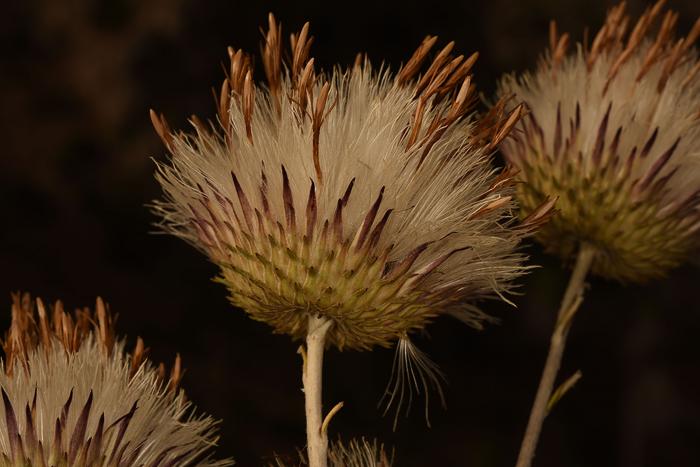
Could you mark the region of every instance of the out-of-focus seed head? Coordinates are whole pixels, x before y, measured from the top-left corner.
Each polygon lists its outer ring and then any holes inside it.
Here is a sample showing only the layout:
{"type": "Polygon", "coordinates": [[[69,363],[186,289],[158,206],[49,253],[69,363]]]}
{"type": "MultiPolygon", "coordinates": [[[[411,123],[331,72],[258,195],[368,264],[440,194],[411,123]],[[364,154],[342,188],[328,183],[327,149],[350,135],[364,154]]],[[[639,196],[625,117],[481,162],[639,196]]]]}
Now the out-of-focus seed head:
{"type": "Polygon", "coordinates": [[[140,338],[132,354],[126,354],[123,341],[115,340],[112,318],[102,300],[98,298],[95,314],[88,309],[79,310],[74,314],[66,313],[59,301],[50,310],[39,300],[13,295],[12,324],[2,344],[5,358],[0,361],[0,390],[2,394],[2,418],[0,422],[0,466],[110,467],[127,466],[133,467],[224,466],[233,462],[211,460],[209,452],[217,441],[213,418],[193,415],[184,393],[177,388],[182,374],[179,356],[167,380],[163,365],[156,369],[146,358],[147,351],[140,338]]]}
{"type": "MultiPolygon", "coordinates": [[[[343,442],[340,438],[331,444],[328,454],[328,465],[331,467],[390,467],[394,464],[393,459],[393,452],[391,456],[386,453],[384,446],[375,440],[371,442],[363,438],[358,439],[353,439],[348,442],[343,442]]],[[[269,464],[269,467],[283,467],[295,465],[306,465],[304,455],[300,450],[299,455],[302,461],[296,460],[289,462],[277,456],[273,463],[269,464]]]]}
{"type": "Polygon", "coordinates": [[[393,460],[384,450],[384,446],[380,444],[375,440],[371,442],[363,439],[354,439],[345,445],[340,439],[332,444],[329,453],[329,462],[331,466],[336,467],[391,467],[393,460]]]}
{"type": "Polygon", "coordinates": [[[550,251],[568,259],[583,241],[597,248],[592,272],[606,277],[627,282],[640,282],[662,275],[685,260],[698,247],[700,226],[700,62],[694,45],[700,34],[700,19],[685,38],[674,38],[674,29],[679,15],[671,11],[664,13],[662,1],[647,9],[635,24],[625,13],[624,3],[611,9],[603,26],[589,45],[585,39],[573,54],[567,54],[568,34],[558,35],[555,23],[550,26],[550,47],[536,72],[507,76],[500,85],[500,95],[526,104],[528,114],[502,146],[506,159],[520,170],[519,200],[524,214],[528,214],[547,197],[557,197],[558,214],[538,232],[537,238],[550,251]]]}
{"type": "Polygon", "coordinates": [[[153,123],[171,155],[167,163],[159,164],[157,176],[166,197],[155,205],[164,229],[193,243],[221,267],[220,281],[229,289],[231,302],[257,320],[270,324],[275,331],[300,338],[305,335],[309,315],[320,315],[334,322],[328,340],[339,348],[368,349],[376,345],[387,346],[440,314],[451,314],[475,326],[486,317],[468,302],[509,291],[512,280],[524,272],[522,255],[515,251],[522,237],[546,217],[548,205],[536,211],[528,221],[518,226],[512,216],[512,173],[500,172],[491,165],[491,153],[519,118],[520,107],[507,114],[501,108],[476,121],[469,113],[475,97],[470,71],[477,56],[452,56],[453,42],[438,52],[425,72],[420,71],[437,39],[429,36],[397,74],[372,68],[367,58],[358,57],[354,67],[329,73],[317,72],[308,50],[312,41],[307,24],[291,38],[290,61],[282,63],[282,28],[271,15],[261,57],[268,83],[253,85],[252,59],[240,50],[229,49],[230,66],[219,97],[219,123],[209,126],[193,117],[194,134],[173,133],[162,116],[151,112],[153,123]]]}

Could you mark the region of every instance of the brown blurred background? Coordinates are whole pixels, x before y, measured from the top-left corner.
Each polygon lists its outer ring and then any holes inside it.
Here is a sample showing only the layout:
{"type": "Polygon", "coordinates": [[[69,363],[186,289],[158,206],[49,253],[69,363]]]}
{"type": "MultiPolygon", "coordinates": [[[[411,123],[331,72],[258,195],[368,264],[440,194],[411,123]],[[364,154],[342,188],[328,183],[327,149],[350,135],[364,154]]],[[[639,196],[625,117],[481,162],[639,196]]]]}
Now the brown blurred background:
{"type": "MultiPolygon", "coordinates": [[[[172,0],[24,1],[4,1],[0,18],[0,129],[2,136],[0,163],[0,293],[6,304],[0,319],[3,329],[9,320],[9,292],[22,289],[51,300],[62,298],[69,307],[92,305],[96,295],[104,296],[119,315],[120,330],[133,342],[138,334],[151,346],[154,359],[169,361],[180,351],[188,369],[183,385],[199,408],[222,419],[220,455],[233,455],[241,466],[259,465],[275,452],[290,457],[305,443],[298,346],[227,305],[223,288],[209,280],[217,270],[183,241],[152,233],[155,219],[144,205],[159,195],[150,157],[162,158],[164,151],[147,118],[149,106],[165,113],[173,127],[183,127],[191,113],[210,118],[215,112],[210,88],[220,83],[227,44],[256,51],[268,10],[276,12],[287,33],[309,19],[316,39],[312,52],[322,66],[351,63],[357,50],[395,66],[407,58],[425,34],[438,34],[444,42],[454,39],[460,52],[481,51],[475,74],[481,90],[490,97],[500,73],[532,67],[546,43],[548,19],[557,18],[561,27],[580,39],[584,25],[599,26],[610,3],[584,0],[493,0],[489,2],[326,1],[262,2],[172,0]]],[[[643,287],[624,287],[596,280],[575,323],[562,375],[581,369],[585,377],[547,419],[536,463],[537,467],[700,466],[700,369],[697,337],[700,333],[699,269],[688,266],[675,271],[669,279],[643,287]]],[[[421,400],[395,434],[376,407],[391,369],[392,351],[329,353],[326,362],[326,404],[344,399],[346,406],[333,421],[331,433],[379,438],[396,449],[398,466],[513,466],[543,361],[556,307],[567,277],[560,263],[531,246],[534,262],[543,266],[524,280],[517,310],[491,302],[484,309],[502,318],[502,324],[480,333],[445,319],[429,327],[431,337],[417,341],[449,376],[447,412],[432,404],[432,429],[425,427],[421,400]]],[[[681,12],[680,29],[685,33],[700,14],[700,1],[670,0],[670,6],[681,12]]],[[[635,0],[629,8],[638,14],[645,4],[635,0]]]]}

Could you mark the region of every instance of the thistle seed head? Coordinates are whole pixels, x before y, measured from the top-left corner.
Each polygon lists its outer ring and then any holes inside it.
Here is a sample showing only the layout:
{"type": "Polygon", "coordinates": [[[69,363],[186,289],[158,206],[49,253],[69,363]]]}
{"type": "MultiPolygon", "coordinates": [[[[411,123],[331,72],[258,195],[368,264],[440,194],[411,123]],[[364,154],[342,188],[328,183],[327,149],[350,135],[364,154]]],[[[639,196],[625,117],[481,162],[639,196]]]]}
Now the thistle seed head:
{"type": "Polygon", "coordinates": [[[662,1],[647,9],[634,25],[626,14],[623,3],[611,9],[604,24],[589,46],[584,39],[575,53],[567,54],[568,34],[558,35],[555,22],[550,26],[550,50],[544,55],[536,72],[504,77],[499,93],[527,106],[527,115],[501,148],[507,160],[520,170],[518,197],[525,216],[547,197],[557,197],[558,214],[538,232],[537,238],[550,251],[566,258],[575,253],[583,241],[598,249],[592,271],[602,276],[626,282],[639,282],[660,276],[681,263],[699,246],[700,234],[700,63],[695,45],[700,34],[700,19],[685,38],[674,38],[674,28],[679,15],[671,11],[665,12],[662,1]]]}
{"type": "Polygon", "coordinates": [[[521,238],[546,217],[547,205],[518,226],[512,215],[512,172],[500,172],[491,165],[491,153],[519,118],[520,108],[505,114],[502,107],[477,120],[469,112],[475,97],[470,71],[477,56],[452,56],[453,42],[438,52],[425,72],[420,71],[437,39],[429,36],[397,74],[385,69],[374,70],[367,59],[360,56],[353,68],[318,73],[308,52],[312,41],[307,24],[291,37],[290,61],[282,63],[282,29],[271,15],[261,57],[268,83],[255,86],[252,80],[252,59],[241,50],[229,49],[230,67],[220,93],[218,123],[208,126],[193,117],[193,134],[173,133],[161,115],[151,114],[156,129],[170,153],[169,161],[158,165],[157,178],[166,196],[154,206],[162,221],[162,228],[193,243],[221,268],[220,280],[229,289],[231,302],[254,318],[298,339],[305,335],[309,315],[323,316],[334,322],[327,341],[340,348],[368,349],[376,345],[387,346],[441,314],[450,314],[477,326],[486,317],[464,302],[508,292],[514,279],[524,273],[523,256],[516,251],[521,238]]]}
{"type": "Polygon", "coordinates": [[[165,466],[225,466],[233,462],[210,460],[209,452],[216,442],[214,420],[209,417],[195,416],[178,385],[182,373],[178,357],[168,380],[163,366],[157,369],[146,358],[147,351],[140,338],[131,356],[125,352],[124,342],[115,339],[112,320],[104,303],[98,298],[95,314],[85,308],[72,315],[64,311],[60,301],[50,310],[39,300],[33,302],[29,296],[16,294],[13,298],[11,326],[2,345],[6,357],[0,361],[0,389],[2,396],[2,421],[0,425],[0,467],[39,466],[72,467],[165,466]]]}
{"type": "Polygon", "coordinates": [[[340,439],[332,443],[329,452],[329,462],[331,466],[336,467],[390,467],[393,463],[393,456],[389,457],[384,450],[384,446],[375,440],[370,442],[363,438],[359,439],[354,439],[345,445],[340,439]]]}

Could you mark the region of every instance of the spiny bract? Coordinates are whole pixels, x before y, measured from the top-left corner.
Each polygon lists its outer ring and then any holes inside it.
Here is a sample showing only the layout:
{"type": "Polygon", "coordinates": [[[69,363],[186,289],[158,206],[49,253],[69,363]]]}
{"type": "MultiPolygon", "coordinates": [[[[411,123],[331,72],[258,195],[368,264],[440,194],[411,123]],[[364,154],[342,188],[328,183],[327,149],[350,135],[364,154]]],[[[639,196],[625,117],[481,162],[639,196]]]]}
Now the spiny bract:
{"type": "Polygon", "coordinates": [[[547,197],[558,197],[558,214],[538,232],[537,238],[549,250],[566,258],[575,253],[583,241],[597,250],[593,266],[594,273],[621,281],[640,282],[662,275],[685,260],[700,244],[700,63],[694,44],[700,34],[700,19],[686,38],[675,40],[672,33],[679,15],[670,11],[665,14],[655,37],[651,33],[655,19],[662,15],[662,1],[645,11],[634,27],[624,12],[624,3],[612,9],[590,46],[579,44],[577,53],[566,55],[568,35],[558,36],[554,22],[550,30],[550,51],[543,58],[537,72],[507,76],[502,82],[500,96],[514,96],[514,102],[525,101],[529,114],[501,147],[507,159],[521,171],[518,197],[525,216],[547,197]]]}
{"type": "Polygon", "coordinates": [[[507,115],[495,111],[477,121],[467,115],[475,96],[469,73],[477,55],[452,57],[452,42],[441,51],[424,74],[417,75],[436,38],[429,36],[396,75],[385,69],[375,70],[360,56],[352,69],[316,74],[309,50],[308,24],[291,38],[291,63],[282,63],[281,27],[271,18],[261,57],[268,83],[257,89],[252,81],[251,57],[230,48],[231,67],[221,89],[218,124],[208,127],[193,117],[194,134],[172,133],[163,117],[152,112],[153,123],[172,156],[167,164],[159,164],[157,177],[166,195],[156,206],[164,229],[190,241],[221,267],[221,281],[228,287],[231,302],[278,332],[298,338],[305,336],[309,315],[322,316],[334,322],[327,340],[340,348],[366,349],[392,343],[437,315],[450,314],[476,326],[484,316],[465,302],[508,291],[512,280],[523,273],[523,256],[515,251],[522,237],[546,216],[546,206],[517,227],[512,215],[511,173],[499,173],[491,164],[491,153],[519,117],[519,108],[507,115]]]}
{"type": "Polygon", "coordinates": [[[210,460],[209,452],[216,442],[213,418],[192,415],[183,392],[177,389],[181,373],[178,359],[168,381],[164,380],[164,366],[157,370],[145,357],[146,351],[140,338],[132,355],[125,354],[124,342],[115,341],[111,318],[102,301],[98,299],[95,315],[85,308],[72,316],[64,311],[59,301],[50,311],[38,299],[34,304],[28,295],[13,297],[12,324],[3,343],[5,358],[0,363],[0,385],[3,402],[3,418],[0,424],[0,467],[142,467],[226,466],[233,462],[210,460]]]}

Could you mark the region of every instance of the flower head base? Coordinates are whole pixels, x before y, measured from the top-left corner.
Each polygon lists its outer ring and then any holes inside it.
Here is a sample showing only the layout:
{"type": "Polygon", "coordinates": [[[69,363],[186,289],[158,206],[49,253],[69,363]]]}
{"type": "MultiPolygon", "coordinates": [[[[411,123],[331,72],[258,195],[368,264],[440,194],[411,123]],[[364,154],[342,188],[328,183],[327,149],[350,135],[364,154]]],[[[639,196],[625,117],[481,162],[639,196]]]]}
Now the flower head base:
{"type": "Polygon", "coordinates": [[[5,359],[0,362],[0,386],[2,390],[3,420],[0,424],[0,466],[112,467],[125,466],[220,466],[233,464],[225,461],[215,462],[207,454],[215,443],[214,422],[211,418],[188,415],[190,405],[177,387],[181,375],[179,357],[167,382],[164,367],[156,369],[145,357],[147,351],[140,339],[131,357],[125,354],[124,343],[115,340],[110,315],[99,298],[94,316],[87,308],[72,316],[64,311],[59,301],[50,314],[39,299],[36,303],[36,315],[31,297],[15,295],[13,299],[12,324],[3,344],[5,359]]]}
{"type": "Polygon", "coordinates": [[[558,213],[536,236],[547,249],[564,257],[570,257],[584,241],[597,249],[593,273],[622,281],[638,282],[659,276],[682,262],[699,244],[700,212],[700,62],[693,45],[700,34],[700,20],[686,38],[675,40],[672,34],[678,15],[667,11],[655,36],[650,33],[655,19],[662,15],[662,1],[647,10],[633,27],[624,12],[624,4],[614,7],[590,46],[580,45],[576,54],[566,55],[568,34],[559,37],[553,22],[550,31],[551,50],[543,59],[536,73],[506,77],[501,85],[500,95],[514,95],[517,102],[524,101],[530,112],[520,125],[521,132],[503,144],[502,149],[508,160],[520,170],[523,183],[518,188],[518,198],[526,215],[546,197],[557,196],[558,213]]]}
{"type": "Polygon", "coordinates": [[[489,155],[519,117],[519,109],[507,115],[493,111],[479,122],[467,117],[474,94],[469,73],[477,55],[451,57],[452,43],[441,51],[424,74],[416,76],[437,38],[428,37],[404,67],[395,75],[386,70],[374,71],[367,60],[359,58],[352,69],[317,75],[309,50],[308,24],[291,38],[291,63],[281,63],[281,28],[271,16],[262,55],[268,85],[256,89],[252,81],[251,59],[241,51],[230,49],[231,67],[222,87],[219,110],[220,132],[192,119],[195,134],[173,134],[162,117],[152,113],[153,123],[172,156],[168,165],[160,164],[157,177],[167,196],[155,208],[163,218],[163,228],[193,243],[221,267],[221,282],[228,287],[231,301],[255,319],[269,324],[278,332],[301,338],[306,332],[309,315],[320,315],[333,321],[328,341],[339,348],[368,349],[376,345],[386,346],[440,314],[452,314],[476,326],[484,316],[463,303],[509,290],[511,280],[523,273],[522,256],[515,251],[522,237],[545,215],[546,209],[536,212],[525,225],[515,226],[511,213],[511,176],[496,173],[489,155]]]}

